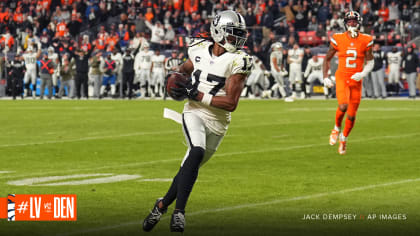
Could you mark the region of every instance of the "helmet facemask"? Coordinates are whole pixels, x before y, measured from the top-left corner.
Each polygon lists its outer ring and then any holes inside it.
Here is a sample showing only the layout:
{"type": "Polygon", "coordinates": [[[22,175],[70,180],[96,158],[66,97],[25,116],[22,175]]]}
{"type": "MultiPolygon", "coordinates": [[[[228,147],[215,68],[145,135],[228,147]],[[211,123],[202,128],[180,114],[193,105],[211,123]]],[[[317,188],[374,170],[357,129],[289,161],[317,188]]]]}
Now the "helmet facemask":
{"type": "Polygon", "coordinates": [[[352,38],[356,38],[358,35],[360,28],[362,20],[359,13],[352,11],[347,13],[346,14],[344,20],[345,26],[347,31],[349,31],[352,38]],[[351,21],[353,21],[357,22],[356,26],[350,26],[347,24],[351,21]]]}
{"type": "Polygon", "coordinates": [[[219,42],[217,42],[229,52],[233,52],[239,49],[243,48],[244,45],[247,39],[247,31],[243,29],[237,27],[231,26],[226,26],[225,28],[224,26],[225,35],[224,33],[223,41],[219,42]],[[224,44],[222,44],[223,42],[224,40],[224,44]]]}
{"type": "Polygon", "coordinates": [[[358,33],[360,26],[358,23],[357,26],[351,26],[347,25],[347,22],[346,25],[347,31],[351,32],[350,33],[352,38],[356,38],[358,35],[358,33]]]}

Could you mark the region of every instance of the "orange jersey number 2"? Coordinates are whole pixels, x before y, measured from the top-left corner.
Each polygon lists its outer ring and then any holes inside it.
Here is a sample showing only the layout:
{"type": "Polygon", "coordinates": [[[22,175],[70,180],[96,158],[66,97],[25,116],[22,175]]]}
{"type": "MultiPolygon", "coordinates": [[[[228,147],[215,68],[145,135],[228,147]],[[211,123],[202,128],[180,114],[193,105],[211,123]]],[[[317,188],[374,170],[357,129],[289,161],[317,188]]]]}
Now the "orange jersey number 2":
{"type": "Polygon", "coordinates": [[[357,58],[357,52],[358,51],[354,50],[351,49],[346,51],[347,56],[346,59],[346,68],[356,68],[356,62],[355,62],[357,58]]]}

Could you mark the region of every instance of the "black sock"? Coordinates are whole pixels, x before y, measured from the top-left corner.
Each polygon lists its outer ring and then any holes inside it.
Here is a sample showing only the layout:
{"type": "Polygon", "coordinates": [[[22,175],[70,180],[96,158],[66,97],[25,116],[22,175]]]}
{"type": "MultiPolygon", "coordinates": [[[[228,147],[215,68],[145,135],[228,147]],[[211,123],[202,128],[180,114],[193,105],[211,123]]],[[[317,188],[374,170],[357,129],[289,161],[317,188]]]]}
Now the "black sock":
{"type": "Polygon", "coordinates": [[[177,193],[178,181],[179,178],[178,177],[181,170],[179,170],[175,177],[174,177],[171,185],[168,191],[164,197],[162,201],[164,207],[171,205],[176,198],[177,193]]]}
{"type": "Polygon", "coordinates": [[[264,89],[260,83],[256,83],[256,85],[260,90],[264,91],[264,89]]]}
{"type": "Polygon", "coordinates": [[[178,181],[177,194],[176,199],[177,197],[176,205],[175,209],[184,210],[189,196],[191,192],[198,175],[200,164],[203,159],[205,151],[202,147],[192,147],[187,158],[184,163],[179,172],[178,177],[178,181]]]}
{"type": "Polygon", "coordinates": [[[248,85],[246,85],[247,89],[246,96],[245,94],[246,98],[249,94],[253,94],[252,87],[248,85]]]}

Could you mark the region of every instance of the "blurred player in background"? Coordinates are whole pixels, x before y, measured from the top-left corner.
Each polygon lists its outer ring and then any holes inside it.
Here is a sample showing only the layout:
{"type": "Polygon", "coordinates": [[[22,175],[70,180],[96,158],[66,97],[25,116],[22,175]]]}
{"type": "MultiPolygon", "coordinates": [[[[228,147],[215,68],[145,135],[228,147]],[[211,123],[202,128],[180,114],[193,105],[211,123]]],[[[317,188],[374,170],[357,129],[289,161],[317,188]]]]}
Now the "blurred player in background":
{"type": "Polygon", "coordinates": [[[301,98],[305,98],[305,95],[303,91],[302,93],[302,85],[301,87],[302,81],[302,61],[304,54],[303,50],[299,47],[298,43],[294,43],[293,48],[288,50],[288,56],[287,60],[289,64],[289,80],[292,87],[292,98],[295,99],[298,91],[299,93],[300,91],[301,98]]]}
{"type": "Polygon", "coordinates": [[[151,58],[154,54],[154,52],[149,50],[150,45],[146,42],[145,42],[141,45],[141,49],[140,52],[136,54],[135,60],[134,67],[135,65],[136,76],[138,77],[137,81],[141,83],[140,84],[141,97],[145,97],[148,92],[148,88],[151,76],[151,58]]]}
{"type": "MultiPolygon", "coordinates": [[[[122,55],[117,48],[115,48],[112,50],[111,59],[115,61],[116,65],[115,75],[116,77],[116,86],[119,86],[119,97],[122,97],[122,62],[122,55]]],[[[112,96],[118,96],[116,91],[116,93],[112,96]]]]}
{"type": "Polygon", "coordinates": [[[350,11],[345,14],[344,20],[347,32],[341,33],[336,33],[331,37],[330,46],[323,64],[323,68],[324,84],[328,87],[333,87],[333,82],[328,76],[328,72],[331,60],[337,52],[339,60],[338,69],[335,74],[336,82],[336,94],[338,102],[338,107],[336,111],[336,117],[335,126],[331,133],[329,141],[330,145],[335,145],[339,137],[340,143],[338,150],[339,154],[345,154],[347,147],[347,139],[355,123],[356,115],[361,99],[362,79],[367,76],[369,72],[373,69],[374,63],[372,52],[373,40],[372,36],[360,33],[362,19],[359,13],[354,11],[350,11]],[[345,126],[343,130],[341,128],[342,120],[347,112],[347,117],[345,122],[345,126]],[[364,64],[366,58],[366,66],[364,64]]]}
{"type": "MultiPolygon", "coordinates": [[[[322,69],[323,59],[320,59],[317,54],[314,53],[311,59],[309,59],[306,68],[304,75],[306,79],[307,83],[305,87],[306,87],[306,93],[310,98],[312,90],[313,84],[317,79],[323,86],[323,78],[322,69]]],[[[328,99],[328,89],[325,85],[324,88],[324,94],[328,99]]]]}
{"type": "Polygon", "coordinates": [[[59,75],[60,59],[58,53],[57,54],[52,46],[51,46],[49,47],[48,48],[48,57],[52,62],[55,66],[54,73],[53,71],[52,78],[52,84],[54,88],[55,94],[57,97],[59,90],[58,84],[59,80],[59,75]]]}
{"type": "Polygon", "coordinates": [[[387,53],[387,63],[389,67],[388,81],[391,85],[393,90],[398,97],[399,94],[399,90],[400,84],[399,86],[400,77],[400,73],[402,57],[401,52],[399,52],[397,47],[393,47],[392,52],[387,53]]]}
{"type": "Polygon", "coordinates": [[[282,96],[283,100],[287,95],[284,87],[284,82],[283,75],[284,71],[283,56],[283,47],[281,43],[280,42],[276,42],[271,46],[272,50],[271,54],[270,55],[270,63],[271,73],[274,79],[274,84],[271,89],[274,93],[278,88],[281,96],[282,96]]]}
{"type": "Polygon", "coordinates": [[[244,18],[237,12],[227,10],[219,13],[213,20],[210,27],[213,43],[204,39],[191,45],[188,50],[188,60],[179,67],[179,72],[193,77],[193,81],[189,81],[187,84],[179,83],[177,88],[171,88],[171,97],[185,98],[189,99],[184,108],[182,119],[184,133],[189,147],[180,168],[173,181],[167,193],[164,197],[157,200],[151,212],[145,219],[143,225],[144,231],[150,231],[158,222],[169,206],[176,200],[176,206],[171,218],[170,229],[175,232],[183,232],[185,225],[185,209],[188,199],[198,175],[199,168],[214,154],[221,142],[226,132],[231,119],[230,113],[236,109],[247,76],[250,72],[252,65],[252,58],[241,50],[246,40],[247,31],[244,18]]]}
{"type": "Polygon", "coordinates": [[[248,98],[254,98],[258,95],[262,95],[261,94],[264,90],[264,72],[265,68],[262,62],[258,57],[254,55],[253,58],[254,65],[253,66],[247,80],[246,81],[246,86],[247,90],[248,98]]]}
{"type": "Polygon", "coordinates": [[[160,50],[158,48],[156,51],[155,49],[155,54],[151,57],[152,65],[152,83],[150,84],[154,84],[154,88],[153,86],[152,89],[158,98],[159,96],[160,98],[161,91],[163,95],[164,88],[163,90],[164,85],[165,71],[164,66],[165,60],[165,56],[160,54],[160,50]]]}
{"type": "Polygon", "coordinates": [[[34,99],[36,98],[36,90],[37,70],[37,60],[40,56],[41,54],[41,50],[39,47],[38,52],[35,52],[34,48],[31,46],[29,46],[23,56],[25,62],[25,66],[26,70],[24,79],[25,89],[25,95],[29,97],[31,92],[34,99]],[[30,85],[32,85],[32,91],[30,91],[30,85]]]}

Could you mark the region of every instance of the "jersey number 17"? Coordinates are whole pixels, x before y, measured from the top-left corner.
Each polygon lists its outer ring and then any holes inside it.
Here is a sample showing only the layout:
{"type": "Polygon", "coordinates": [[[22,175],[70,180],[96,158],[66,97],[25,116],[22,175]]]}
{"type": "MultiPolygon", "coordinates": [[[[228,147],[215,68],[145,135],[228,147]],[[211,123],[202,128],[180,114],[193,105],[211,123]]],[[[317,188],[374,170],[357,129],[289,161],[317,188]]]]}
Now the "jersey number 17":
{"type": "MultiPolygon", "coordinates": [[[[224,87],[225,83],[225,78],[212,74],[208,74],[206,80],[209,82],[217,82],[217,84],[210,90],[209,94],[215,96],[220,89],[224,87]]],[[[197,70],[193,73],[194,79],[195,77],[195,82],[193,86],[197,89],[200,82],[201,70],[197,70]]]]}

